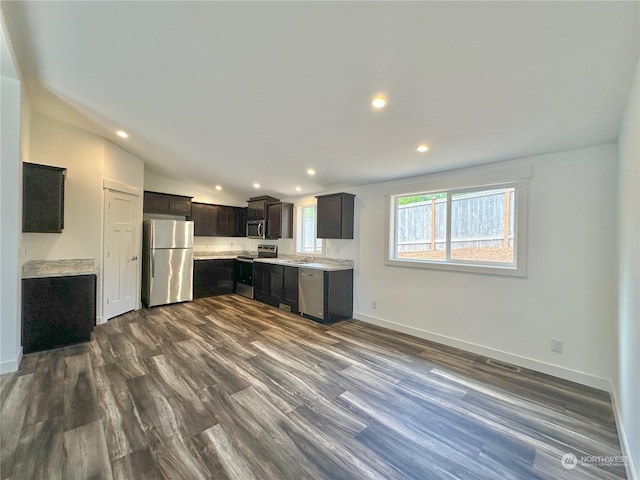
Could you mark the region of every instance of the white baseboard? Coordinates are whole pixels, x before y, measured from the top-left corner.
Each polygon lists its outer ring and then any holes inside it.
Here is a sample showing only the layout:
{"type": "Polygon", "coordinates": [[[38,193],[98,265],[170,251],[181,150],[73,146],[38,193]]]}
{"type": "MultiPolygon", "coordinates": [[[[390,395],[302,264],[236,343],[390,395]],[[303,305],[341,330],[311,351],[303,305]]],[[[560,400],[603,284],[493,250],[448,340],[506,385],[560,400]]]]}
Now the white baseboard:
{"type": "Polygon", "coordinates": [[[612,382],[610,385],[610,392],[612,405],[619,436],[622,455],[626,457],[627,461],[625,467],[628,480],[639,480],[639,474],[634,464],[634,460],[630,454],[629,446],[623,420],[621,416],[621,412],[619,405],[617,390],[612,382]]]}
{"type": "Polygon", "coordinates": [[[17,371],[20,365],[22,358],[23,354],[23,350],[22,346],[18,349],[18,354],[16,359],[3,362],[0,362],[0,374],[11,373],[17,371]]]}
{"type": "Polygon", "coordinates": [[[610,380],[586,373],[551,364],[522,356],[517,355],[465,341],[409,326],[356,312],[354,312],[353,318],[414,336],[420,338],[428,340],[506,362],[522,367],[578,383],[609,392],[611,388],[610,380]]]}

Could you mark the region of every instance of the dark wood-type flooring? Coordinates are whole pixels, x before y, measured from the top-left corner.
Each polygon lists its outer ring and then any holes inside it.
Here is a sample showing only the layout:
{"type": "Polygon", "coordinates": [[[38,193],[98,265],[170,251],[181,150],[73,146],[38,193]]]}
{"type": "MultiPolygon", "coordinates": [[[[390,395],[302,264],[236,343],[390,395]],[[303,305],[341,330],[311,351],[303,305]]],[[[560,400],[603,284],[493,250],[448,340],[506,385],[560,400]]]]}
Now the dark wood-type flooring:
{"type": "Polygon", "coordinates": [[[2,409],[1,479],[12,479],[268,479],[625,479],[624,466],[583,463],[571,470],[563,468],[560,459],[566,453],[581,455],[621,455],[609,394],[526,370],[514,373],[484,364],[485,358],[353,320],[325,326],[233,294],[132,312],[96,328],[92,342],[25,356],[18,372],[0,377],[2,409]]]}

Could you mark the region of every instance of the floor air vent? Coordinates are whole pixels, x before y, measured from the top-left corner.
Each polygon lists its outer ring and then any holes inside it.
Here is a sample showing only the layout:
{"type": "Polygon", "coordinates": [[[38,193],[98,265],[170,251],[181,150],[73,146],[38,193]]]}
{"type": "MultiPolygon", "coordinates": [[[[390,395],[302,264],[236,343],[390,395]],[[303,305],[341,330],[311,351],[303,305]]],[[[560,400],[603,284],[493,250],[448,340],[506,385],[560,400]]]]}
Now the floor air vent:
{"type": "Polygon", "coordinates": [[[486,363],[493,366],[506,370],[517,373],[521,371],[520,367],[505,363],[492,359],[487,359],[486,363]]]}

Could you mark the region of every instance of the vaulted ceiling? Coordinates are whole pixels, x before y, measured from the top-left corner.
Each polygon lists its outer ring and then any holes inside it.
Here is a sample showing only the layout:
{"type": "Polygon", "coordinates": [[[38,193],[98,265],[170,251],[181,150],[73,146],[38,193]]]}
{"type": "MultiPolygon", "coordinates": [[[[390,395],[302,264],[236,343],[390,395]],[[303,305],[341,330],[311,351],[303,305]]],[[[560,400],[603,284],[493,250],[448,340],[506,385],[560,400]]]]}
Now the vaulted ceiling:
{"type": "Polygon", "coordinates": [[[227,193],[241,197],[257,195],[253,182],[262,184],[259,193],[285,197],[507,159],[616,141],[639,53],[639,2],[110,2],[9,1],[1,5],[34,110],[107,137],[144,160],[149,171],[201,186],[221,185],[227,193]],[[388,98],[385,109],[372,109],[371,98],[378,93],[388,98]],[[418,143],[430,144],[428,153],[416,153],[418,143]],[[130,133],[126,141],[114,135],[119,128],[130,133]],[[310,166],[318,172],[311,178],[306,172],[310,166]]]}

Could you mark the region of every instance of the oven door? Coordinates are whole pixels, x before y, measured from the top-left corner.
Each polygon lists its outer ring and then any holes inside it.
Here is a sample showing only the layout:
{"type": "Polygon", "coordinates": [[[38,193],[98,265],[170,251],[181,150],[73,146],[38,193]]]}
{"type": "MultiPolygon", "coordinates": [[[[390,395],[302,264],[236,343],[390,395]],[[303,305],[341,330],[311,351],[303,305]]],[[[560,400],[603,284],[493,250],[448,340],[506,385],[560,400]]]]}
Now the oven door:
{"type": "Polygon", "coordinates": [[[265,222],[263,219],[258,221],[251,221],[247,222],[246,237],[251,238],[260,239],[264,239],[266,234],[265,222]]]}
{"type": "Polygon", "coordinates": [[[249,259],[237,259],[234,263],[234,273],[235,293],[249,298],[254,298],[253,289],[253,261],[249,259]]]}

